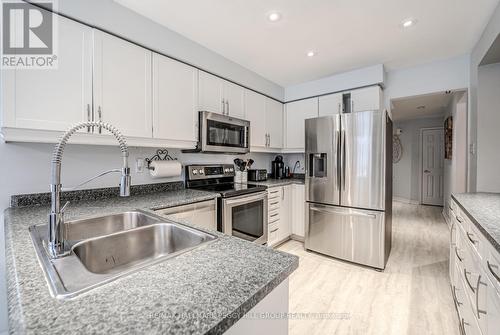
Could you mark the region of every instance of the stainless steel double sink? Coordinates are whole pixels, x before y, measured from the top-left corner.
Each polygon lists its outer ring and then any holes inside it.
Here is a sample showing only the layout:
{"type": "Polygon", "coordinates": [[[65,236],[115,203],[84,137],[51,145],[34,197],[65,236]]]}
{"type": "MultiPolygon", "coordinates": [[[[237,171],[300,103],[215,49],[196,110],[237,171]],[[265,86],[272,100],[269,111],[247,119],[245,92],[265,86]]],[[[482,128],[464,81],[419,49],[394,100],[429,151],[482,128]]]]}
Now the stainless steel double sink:
{"type": "Polygon", "coordinates": [[[64,231],[69,252],[65,256],[58,258],[51,258],[46,248],[47,242],[47,225],[39,225],[30,227],[30,232],[39,260],[47,279],[52,295],[59,299],[68,299],[121,277],[134,272],[146,266],[157,263],[191,250],[216,239],[216,236],[158,216],[137,210],[118,214],[86,219],[71,221],[64,223],[64,231]]]}

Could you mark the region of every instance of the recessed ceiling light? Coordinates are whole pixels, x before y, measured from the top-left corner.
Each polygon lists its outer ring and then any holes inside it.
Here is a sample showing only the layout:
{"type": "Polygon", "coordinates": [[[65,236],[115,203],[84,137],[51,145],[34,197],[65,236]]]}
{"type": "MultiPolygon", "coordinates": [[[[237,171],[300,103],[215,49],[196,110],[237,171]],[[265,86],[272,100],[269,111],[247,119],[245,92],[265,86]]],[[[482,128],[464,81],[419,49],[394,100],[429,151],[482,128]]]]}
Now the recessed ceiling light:
{"type": "Polygon", "coordinates": [[[268,14],[268,18],[271,22],[275,22],[280,20],[281,18],[281,14],[277,12],[271,12],[268,14]]]}
{"type": "Polygon", "coordinates": [[[409,28],[415,25],[418,22],[414,19],[412,18],[408,18],[404,20],[403,20],[401,24],[403,28],[409,28]]]}
{"type": "Polygon", "coordinates": [[[307,54],[308,57],[312,57],[316,55],[316,52],[312,50],[310,51],[308,51],[307,54]]]}

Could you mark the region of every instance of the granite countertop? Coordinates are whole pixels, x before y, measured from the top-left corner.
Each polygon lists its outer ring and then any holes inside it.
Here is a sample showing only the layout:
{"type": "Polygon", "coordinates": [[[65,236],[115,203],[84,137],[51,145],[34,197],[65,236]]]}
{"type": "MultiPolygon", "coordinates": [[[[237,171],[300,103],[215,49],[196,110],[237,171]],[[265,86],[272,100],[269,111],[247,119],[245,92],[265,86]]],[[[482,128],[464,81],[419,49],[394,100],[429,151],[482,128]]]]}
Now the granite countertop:
{"type": "MultiPolygon", "coordinates": [[[[218,236],[217,240],[158,264],[152,265],[83,294],[72,300],[57,300],[51,296],[42,270],[38,262],[28,231],[30,225],[46,223],[49,207],[44,205],[20,208],[9,208],[4,213],[5,228],[9,323],[10,332],[28,334],[50,333],[55,334],[72,333],[121,334],[125,333],[172,334],[218,334],[225,331],[292,273],[298,267],[298,257],[215,232],[210,232],[218,236]]],[[[151,194],[133,196],[126,198],[113,198],[71,203],[66,212],[67,220],[85,217],[107,215],[135,209],[142,209],[149,212],[155,209],[212,199],[218,196],[214,193],[183,189],[151,194]]]]}
{"type": "Polygon", "coordinates": [[[484,235],[498,252],[500,252],[500,193],[461,193],[459,194],[452,194],[452,196],[457,202],[459,206],[484,235]]]}
{"type": "Polygon", "coordinates": [[[248,184],[261,185],[267,186],[269,188],[282,186],[294,184],[300,184],[304,185],[305,181],[304,179],[292,178],[288,178],[290,179],[269,179],[265,181],[248,181],[248,184]]]}

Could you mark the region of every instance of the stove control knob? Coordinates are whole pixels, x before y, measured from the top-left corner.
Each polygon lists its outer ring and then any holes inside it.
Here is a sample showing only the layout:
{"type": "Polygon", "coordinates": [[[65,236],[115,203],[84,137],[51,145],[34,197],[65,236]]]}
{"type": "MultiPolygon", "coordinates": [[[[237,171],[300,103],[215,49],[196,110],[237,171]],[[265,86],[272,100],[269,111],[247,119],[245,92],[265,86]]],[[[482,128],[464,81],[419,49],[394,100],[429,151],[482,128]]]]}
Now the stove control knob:
{"type": "Polygon", "coordinates": [[[193,168],[192,173],[193,175],[197,175],[198,174],[198,170],[194,169],[193,168]]]}
{"type": "Polygon", "coordinates": [[[202,175],[204,174],[204,170],[203,169],[199,169],[198,172],[201,176],[202,175]]]}
{"type": "Polygon", "coordinates": [[[229,172],[234,172],[234,168],[229,168],[229,172]]]}
{"type": "Polygon", "coordinates": [[[225,173],[228,173],[229,171],[228,167],[227,169],[226,167],[224,170],[225,173]]]}

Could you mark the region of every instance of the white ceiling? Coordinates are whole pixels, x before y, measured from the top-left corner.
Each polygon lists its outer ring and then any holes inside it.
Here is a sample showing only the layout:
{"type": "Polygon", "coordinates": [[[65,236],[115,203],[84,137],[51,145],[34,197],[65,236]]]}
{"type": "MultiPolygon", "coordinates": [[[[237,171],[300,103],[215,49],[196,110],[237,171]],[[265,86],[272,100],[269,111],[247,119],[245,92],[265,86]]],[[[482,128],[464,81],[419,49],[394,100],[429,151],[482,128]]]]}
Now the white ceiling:
{"type": "Polygon", "coordinates": [[[449,103],[450,103],[454,93],[448,94],[444,92],[432,94],[411,97],[391,100],[391,110],[394,121],[400,121],[423,118],[432,117],[444,116],[445,110],[449,103]],[[417,108],[419,107],[425,107],[423,108],[417,108]]]}
{"type": "Polygon", "coordinates": [[[370,65],[383,63],[388,70],[405,67],[463,54],[470,52],[483,30],[499,0],[196,0],[114,0],[119,3],[167,27],[282,86],[287,86],[370,65]],[[399,24],[408,17],[415,18],[418,24],[404,31],[399,24]],[[282,15],[282,19],[274,23],[268,21],[266,14],[277,9],[282,15]],[[317,50],[317,56],[310,58],[306,57],[307,50],[317,50]]]}

